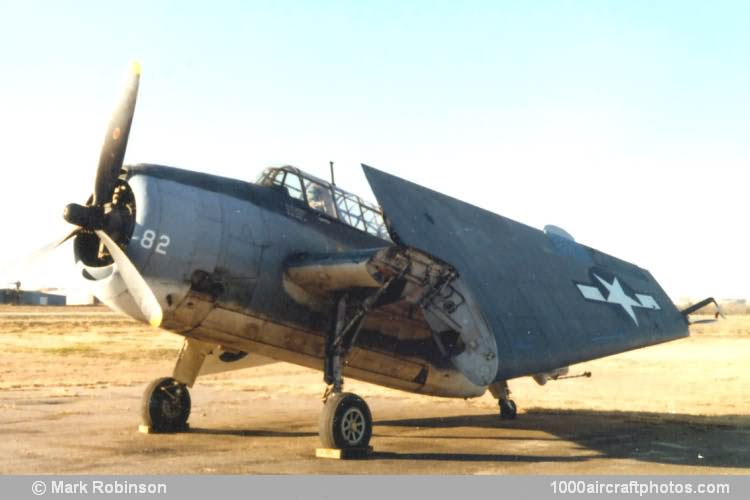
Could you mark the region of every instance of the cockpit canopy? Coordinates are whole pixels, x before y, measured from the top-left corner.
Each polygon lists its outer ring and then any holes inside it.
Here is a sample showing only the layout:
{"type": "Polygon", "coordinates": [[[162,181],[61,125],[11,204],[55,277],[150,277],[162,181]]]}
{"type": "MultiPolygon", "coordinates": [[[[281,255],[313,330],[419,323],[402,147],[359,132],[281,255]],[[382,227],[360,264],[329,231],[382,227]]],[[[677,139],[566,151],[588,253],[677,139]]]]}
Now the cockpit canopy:
{"type": "Polygon", "coordinates": [[[380,238],[390,240],[383,218],[382,210],[377,206],[367,202],[358,196],[342,190],[338,187],[328,182],[306,173],[291,166],[265,168],[256,184],[268,186],[280,186],[285,188],[290,197],[303,201],[311,208],[340,221],[354,228],[380,238]]]}

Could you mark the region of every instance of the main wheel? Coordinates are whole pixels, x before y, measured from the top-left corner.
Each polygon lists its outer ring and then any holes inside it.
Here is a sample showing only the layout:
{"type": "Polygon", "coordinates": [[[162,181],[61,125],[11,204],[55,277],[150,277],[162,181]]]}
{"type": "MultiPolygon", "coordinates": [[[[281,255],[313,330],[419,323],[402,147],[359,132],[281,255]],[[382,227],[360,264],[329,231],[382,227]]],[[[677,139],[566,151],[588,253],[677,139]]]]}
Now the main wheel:
{"type": "Polygon", "coordinates": [[[364,448],[368,446],[372,433],[372,419],[370,411],[365,401],[357,395],[350,393],[338,393],[329,397],[320,416],[319,434],[323,447],[339,449],[364,448]]]}
{"type": "Polygon", "coordinates": [[[142,418],[144,424],[150,426],[153,431],[160,432],[176,432],[185,429],[191,408],[191,400],[187,387],[169,376],[152,381],[144,392],[142,403],[142,418]]]}
{"type": "Polygon", "coordinates": [[[517,408],[515,403],[513,400],[499,399],[500,413],[501,419],[515,419],[517,414],[517,408]]]}

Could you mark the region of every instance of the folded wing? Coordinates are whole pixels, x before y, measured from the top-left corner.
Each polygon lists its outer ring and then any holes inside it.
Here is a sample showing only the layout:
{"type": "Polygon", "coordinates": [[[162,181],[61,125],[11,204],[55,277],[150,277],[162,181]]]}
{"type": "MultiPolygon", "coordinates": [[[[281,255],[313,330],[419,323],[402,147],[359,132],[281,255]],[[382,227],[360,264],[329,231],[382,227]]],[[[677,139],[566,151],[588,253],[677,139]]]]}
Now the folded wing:
{"type": "Polygon", "coordinates": [[[504,379],[548,371],[582,361],[687,336],[687,322],[649,272],[634,265],[577,243],[559,230],[544,232],[363,165],[367,178],[384,212],[393,240],[402,246],[416,249],[451,266],[474,301],[474,306],[491,331],[498,357],[496,379],[504,379]]]}

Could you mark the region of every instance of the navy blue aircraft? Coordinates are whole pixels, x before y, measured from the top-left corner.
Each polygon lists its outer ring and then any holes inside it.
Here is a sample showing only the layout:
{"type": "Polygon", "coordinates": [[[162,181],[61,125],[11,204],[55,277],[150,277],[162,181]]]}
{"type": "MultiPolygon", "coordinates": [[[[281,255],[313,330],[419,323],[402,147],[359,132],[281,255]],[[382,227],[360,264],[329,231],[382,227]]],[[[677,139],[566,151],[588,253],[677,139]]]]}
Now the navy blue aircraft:
{"type": "Polygon", "coordinates": [[[344,376],[410,392],[454,398],[479,397],[489,389],[499,402],[501,417],[514,418],[517,410],[509,395],[507,380],[532,375],[540,384],[564,375],[571,364],[688,336],[689,315],[712,298],[680,312],[647,270],[575,242],[564,230],[550,226],[540,231],[366,166],[362,167],[380,206],[373,205],[333,184],[290,166],[265,170],[256,184],[151,164],[122,166],[136,100],[141,70],[136,65],[122,101],[107,130],[92,195],[86,205],[68,204],[64,220],[78,227],[73,231],[75,257],[83,277],[101,302],[136,319],[186,337],[172,376],[153,381],[144,392],[142,422],[157,433],[186,429],[191,406],[189,392],[199,375],[283,361],[321,370],[327,389],[319,426],[323,447],[342,449],[367,448],[372,434],[372,417],[364,399],[343,391],[344,376]]]}

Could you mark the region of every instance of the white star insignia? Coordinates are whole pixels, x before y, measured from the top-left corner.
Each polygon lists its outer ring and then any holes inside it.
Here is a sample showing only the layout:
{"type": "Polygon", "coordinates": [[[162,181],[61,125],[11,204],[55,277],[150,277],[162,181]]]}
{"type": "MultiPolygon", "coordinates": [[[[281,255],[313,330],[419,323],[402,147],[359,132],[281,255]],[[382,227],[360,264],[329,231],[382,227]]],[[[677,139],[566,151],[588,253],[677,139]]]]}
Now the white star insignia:
{"type": "Polygon", "coordinates": [[[652,296],[643,294],[635,294],[635,299],[628,295],[622,287],[617,277],[614,277],[611,283],[597,275],[592,274],[603,286],[606,290],[607,294],[606,299],[598,287],[589,285],[576,284],[583,297],[589,300],[620,305],[631,318],[637,326],[639,325],[634,308],[642,308],[656,310],[661,309],[652,296]]]}

